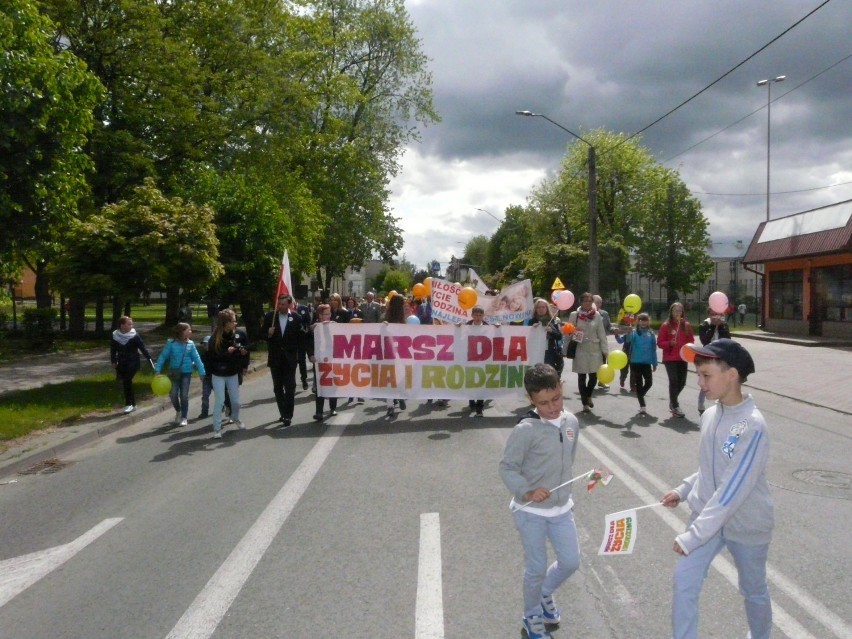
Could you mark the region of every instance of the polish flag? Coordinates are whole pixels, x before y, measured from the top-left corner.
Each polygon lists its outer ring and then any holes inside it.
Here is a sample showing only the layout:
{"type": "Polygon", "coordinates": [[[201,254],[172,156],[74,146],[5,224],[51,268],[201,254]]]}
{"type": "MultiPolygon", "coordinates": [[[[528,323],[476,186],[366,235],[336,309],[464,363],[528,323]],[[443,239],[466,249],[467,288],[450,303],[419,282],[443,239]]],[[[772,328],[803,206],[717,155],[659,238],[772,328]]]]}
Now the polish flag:
{"type": "Polygon", "coordinates": [[[278,296],[286,294],[292,297],[293,293],[291,278],[291,272],[288,253],[286,248],[282,259],[281,268],[278,280],[277,289],[273,306],[277,304],[278,296]]]}

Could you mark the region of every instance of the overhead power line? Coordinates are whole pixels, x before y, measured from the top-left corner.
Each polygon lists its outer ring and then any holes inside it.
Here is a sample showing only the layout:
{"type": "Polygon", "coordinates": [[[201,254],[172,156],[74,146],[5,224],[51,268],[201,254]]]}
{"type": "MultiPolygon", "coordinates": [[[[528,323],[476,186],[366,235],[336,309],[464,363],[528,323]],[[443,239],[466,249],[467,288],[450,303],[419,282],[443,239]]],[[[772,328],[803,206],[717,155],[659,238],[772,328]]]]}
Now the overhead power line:
{"type": "MultiPolygon", "coordinates": [[[[684,154],[747,119],[767,107],[762,105],[758,108],[739,119],[694,144],[682,151],[660,162],[664,164],[684,154]]],[[[782,94],[772,100],[772,104],[789,94],[795,91],[849,59],[852,58],[852,54],[850,54],[833,64],[782,94]]]]}
{"type": "Polygon", "coordinates": [[[654,126],[678,110],[709,89],[777,41],[807,19],[830,2],[832,0],[826,0],[819,5],[756,51],[726,72],[721,76],[681,103],[649,124],[623,140],[617,145],[607,150],[611,150],[618,146],[626,142],[654,126]]]}
{"type": "MultiPolygon", "coordinates": [[[[848,181],[835,184],[796,190],[771,192],[771,195],[778,195],[802,193],[807,192],[831,188],[852,184],[852,181],[848,181]]],[[[691,191],[692,193],[697,194],[717,196],[764,196],[766,195],[765,191],[758,193],[719,193],[709,192],[691,191]]]]}

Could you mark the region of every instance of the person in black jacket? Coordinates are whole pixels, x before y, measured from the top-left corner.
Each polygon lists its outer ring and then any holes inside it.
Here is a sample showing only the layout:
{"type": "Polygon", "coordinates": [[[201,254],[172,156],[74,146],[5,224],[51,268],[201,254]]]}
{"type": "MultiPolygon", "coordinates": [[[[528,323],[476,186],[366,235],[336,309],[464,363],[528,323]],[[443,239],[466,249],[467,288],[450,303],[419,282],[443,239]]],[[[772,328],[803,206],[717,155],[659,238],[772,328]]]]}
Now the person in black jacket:
{"type": "Polygon", "coordinates": [[[110,346],[110,358],[117,377],[122,382],[125,401],[124,415],[134,411],[136,403],[133,387],[133,378],[140,368],[140,351],[153,367],[153,361],[140,336],[133,327],[133,319],[128,316],[122,316],[119,321],[119,326],[112,334],[110,346]]]}
{"type": "MultiPolygon", "coordinates": [[[[699,339],[704,346],[724,337],[730,339],[731,335],[724,314],[715,313],[711,313],[711,315],[702,322],[699,327],[699,339]]],[[[698,399],[698,409],[700,415],[705,411],[705,392],[700,389],[698,399]]]]}
{"type": "Polygon", "coordinates": [[[272,379],[274,392],[280,415],[280,421],[286,426],[291,426],[295,403],[296,375],[300,347],[304,348],[303,344],[306,337],[300,316],[291,309],[292,297],[285,294],[278,297],[276,310],[266,314],[260,336],[268,342],[268,365],[272,379]]]}
{"type": "Polygon", "coordinates": [[[246,427],[240,419],[240,409],[239,386],[241,372],[248,367],[249,354],[247,341],[244,332],[236,330],[236,315],[230,308],[218,312],[216,327],[207,347],[207,357],[210,367],[206,372],[212,376],[212,385],[215,398],[213,417],[214,438],[222,438],[222,417],[225,400],[226,390],[231,402],[231,419],[241,431],[246,427]]]}

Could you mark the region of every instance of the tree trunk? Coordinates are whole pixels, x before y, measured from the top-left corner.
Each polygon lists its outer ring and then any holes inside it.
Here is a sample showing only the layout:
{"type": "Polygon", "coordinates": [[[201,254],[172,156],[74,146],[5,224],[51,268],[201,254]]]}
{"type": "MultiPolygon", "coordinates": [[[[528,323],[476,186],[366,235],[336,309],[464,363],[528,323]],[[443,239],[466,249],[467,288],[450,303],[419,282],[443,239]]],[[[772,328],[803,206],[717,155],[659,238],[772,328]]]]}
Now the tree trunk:
{"type": "Polygon", "coordinates": [[[178,322],[178,314],[180,307],[180,291],[178,287],[169,287],[166,291],[166,301],[165,324],[172,326],[178,322]]]}
{"type": "Polygon", "coordinates": [[[34,272],[36,277],[34,286],[37,308],[42,309],[52,307],[52,297],[50,291],[50,286],[49,278],[46,272],[47,263],[43,260],[38,260],[35,264],[34,272]]]}
{"type": "Polygon", "coordinates": [[[258,300],[240,300],[239,305],[241,313],[241,325],[245,330],[251,343],[256,342],[259,338],[263,317],[263,306],[258,300]]]}
{"type": "Polygon", "coordinates": [[[104,296],[97,296],[95,307],[96,312],[95,323],[95,335],[102,335],[104,332],[104,296]]]}
{"type": "Polygon", "coordinates": [[[69,321],[69,335],[75,338],[79,338],[83,337],[85,330],[85,302],[75,298],[69,300],[70,304],[69,321]]]}

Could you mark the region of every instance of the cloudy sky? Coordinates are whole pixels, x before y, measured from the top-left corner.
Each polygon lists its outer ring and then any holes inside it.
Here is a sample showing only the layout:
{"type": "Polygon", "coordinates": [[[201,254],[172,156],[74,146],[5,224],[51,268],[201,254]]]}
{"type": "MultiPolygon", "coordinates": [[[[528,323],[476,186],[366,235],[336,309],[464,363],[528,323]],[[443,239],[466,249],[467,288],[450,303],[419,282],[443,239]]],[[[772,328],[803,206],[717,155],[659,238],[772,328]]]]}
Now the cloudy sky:
{"type": "Polygon", "coordinates": [[[714,242],[750,241],[758,224],[766,218],[767,88],[755,86],[758,80],[786,75],[785,81],[772,85],[771,216],[775,218],[852,198],[852,1],[831,0],[788,33],[764,47],[821,4],[819,0],[410,0],[406,3],[433,73],[435,104],[443,122],[422,129],[422,140],[406,149],[400,175],[393,181],[391,205],[404,231],[404,256],[420,268],[433,258],[445,265],[452,254],[460,256],[470,237],[493,234],[507,206],[524,203],[532,188],[557,169],[570,137],[544,119],[515,116],[516,109],[541,113],[579,134],[600,127],[633,135],[763,48],[718,83],[641,135],[642,144],[664,165],[678,169],[683,180],[702,203],[714,242]]]}

